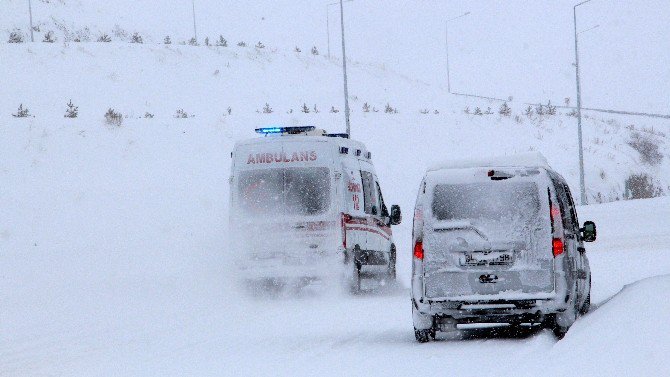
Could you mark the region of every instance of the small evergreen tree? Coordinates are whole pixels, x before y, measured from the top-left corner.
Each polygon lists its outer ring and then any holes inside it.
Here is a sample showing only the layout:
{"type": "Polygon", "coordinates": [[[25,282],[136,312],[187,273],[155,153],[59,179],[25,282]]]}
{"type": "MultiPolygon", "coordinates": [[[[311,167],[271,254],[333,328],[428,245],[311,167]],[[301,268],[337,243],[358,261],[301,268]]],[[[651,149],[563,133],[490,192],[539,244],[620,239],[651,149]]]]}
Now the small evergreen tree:
{"type": "Polygon", "coordinates": [[[55,38],[52,31],[49,31],[44,35],[43,42],[48,43],[53,43],[55,42],[55,38]]]}
{"type": "Polygon", "coordinates": [[[229,106],[227,109],[228,116],[229,114],[230,116],[232,112],[232,108],[229,106]]]}
{"type": "Polygon", "coordinates": [[[330,113],[339,113],[339,110],[337,109],[333,106],[331,106],[330,113]]]}
{"type": "Polygon", "coordinates": [[[255,48],[260,49],[264,49],[265,47],[265,46],[260,40],[255,46],[255,48]]]}
{"type": "Polygon", "coordinates": [[[121,125],[123,121],[123,117],[121,113],[117,112],[113,109],[109,108],[107,112],[105,114],[105,120],[108,125],[112,125],[121,126],[121,125]]]}
{"type": "Polygon", "coordinates": [[[209,37],[206,37],[204,41],[205,45],[206,46],[210,46],[210,42],[209,37]]]}
{"type": "Polygon", "coordinates": [[[533,109],[531,105],[527,105],[529,106],[525,109],[524,115],[528,117],[528,118],[532,117],[533,113],[533,109]]]}
{"type": "Polygon", "coordinates": [[[189,40],[188,44],[192,46],[197,46],[199,45],[195,37],[194,37],[189,40]]]}
{"type": "Polygon", "coordinates": [[[487,107],[487,109],[484,113],[484,114],[489,115],[493,114],[493,111],[492,113],[491,107],[487,107]]]}
{"type": "Polygon", "coordinates": [[[144,117],[146,119],[150,119],[154,118],[154,114],[147,112],[145,112],[144,117]]]}
{"type": "Polygon", "coordinates": [[[240,41],[237,45],[237,46],[242,47],[246,47],[246,43],[244,41],[240,41]]]}
{"type": "Polygon", "coordinates": [[[24,42],[23,37],[23,35],[20,30],[19,31],[18,29],[11,32],[9,38],[8,43],[22,43],[24,42]]]}
{"type": "Polygon", "coordinates": [[[535,109],[535,113],[540,116],[543,116],[545,114],[545,110],[543,105],[542,104],[538,104],[535,109]]]}
{"type": "Polygon", "coordinates": [[[108,34],[104,33],[98,37],[97,42],[102,42],[106,43],[111,42],[111,38],[108,34]]]}
{"type": "Polygon", "coordinates": [[[268,103],[266,103],[263,109],[263,113],[268,114],[274,113],[273,112],[273,110],[268,103]]]}
{"type": "Polygon", "coordinates": [[[439,113],[439,112],[436,108],[434,111],[435,116],[436,115],[440,114],[439,113]]]}
{"type": "Polygon", "coordinates": [[[503,116],[508,117],[511,115],[511,109],[508,105],[507,102],[505,102],[500,106],[499,110],[499,114],[503,116]]]}
{"type": "Polygon", "coordinates": [[[483,115],[483,114],[480,108],[478,107],[476,107],[473,114],[476,115],[481,115],[479,116],[483,115]]]}
{"type": "Polygon", "coordinates": [[[29,110],[26,106],[25,109],[21,103],[20,106],[19,106],[16,114],[11,114],[14,116],[12,117],[22,118],[29,117],[30,115],[29,110]]]}
{"type": "Polygon", "coordinates": [[[64,117],[69,118],[77,118],[78,114],[78,106],[75,106],[72,102],[71,100],[70,100],[67,105],[66,113],[65,113],[64,117]]]}
{"type": "Polygon", "coordinates": [[[384,113],[397,113],[397,109],[396,111],[393,107],[392,108],[388,102],[387,105],[386,104],[384,113]]]}
{"type": "Polygon", "coordinates": [[[319,55],[319,52],[316,46],[313,46],[311,50],[312,55],[317,56],[319,55]]]}
{"type": "Polygon", "coordinates": [[[320,111],[318,109],[316,104],[315,103],[313,109],[314,113],[320,113],[320,111]]]}
{"type": "Polygon", "coordinates": [[[301,111],[306,114],[311,112],[309,108],[306,104],[305,102],[302,107],[301,111]]]}
{"type": "Polygon", "coordinates": [[[547,105],[546,106],[546,114],[551,116],[556,115],[557,109],[556,111],[556,106],[552,105],[550,100],[549,100],[547,105]]]}
{"type": "Polygon", "coordinates": [[[143,39],[141,35],[137,32],[136,32],[132,35],[130,43],[137,43],[141,44],[143,43],[143,39]]]}
{"type": "Polygon", "coordinates": [[[470,110],[469,106],[466,106],[464,110],[463,110],[465,114],[470,114],[470,110]]]}
{"type": "Polygon", "coordinates": [[[171,38],[168,34],[167,36],[165,36],[164,40],[164,44],[167,45],[173,44],[172,43],[171,38]]]}
{"type": "Polygon", "coordinates": [[[366,101],[363,105],[363,112],[365,113],[369,113],[370,111],[370,106],[366,101]]]}
{"type": "Polygon", "coordinates": [[[178,119],[182,119],[189,118],[189,116],[187,112],[186,112],[182,109],[178,109],[175,114],[174,118],[178,119]]]}
{"type": "Polygon", "coordinates": [[[221,35],[220,34],[218,41],[217,39],[216,45],[220,47],[227,47],[228,45],[228,43],[226,39],[221,35]]]}
{"type": "Polygon", "coordinates": [[[297,53],[301,53],[301,49],[300,48],[296,46],[294,51],[297,53]]]}

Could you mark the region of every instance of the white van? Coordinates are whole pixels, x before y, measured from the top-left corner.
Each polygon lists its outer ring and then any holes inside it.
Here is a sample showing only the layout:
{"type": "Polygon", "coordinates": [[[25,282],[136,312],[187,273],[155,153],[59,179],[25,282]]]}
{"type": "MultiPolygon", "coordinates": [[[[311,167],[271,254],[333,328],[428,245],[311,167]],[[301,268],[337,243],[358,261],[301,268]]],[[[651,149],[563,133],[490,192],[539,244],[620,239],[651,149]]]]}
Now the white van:
{"type": "Polygon", "coordinates": [[[360,290],[361,277],[370,269],[395,280],[396,250],[390,226],[401,223],[400,207],[393,205],[388,212],[372,161],[372,156],[362,143],[352,140],[341,134],[330,134],[312,127],[272,127],[255,130],[263,137],[238,142],[231,155],[232,159],[230,198],[230,216],[231,233],[236,241],[235,251],[245,280],[265,283],[271,289],[288,284],[304,284],[340,273],[344,264],[354,291],[360,290]]]}
{"type": "Polygon", "coordinates": [[[551,328],[560,339],[581,313],[586,313],[590,306],[591,272],[583,243],[596,240],[596,230],[594,222],[587,222],[580,229],[574,204],[568,185],[562,177],[550,168],[541,153],[515,156],[448,163],[429,169],[420,185],[414,216],[412,289],[413,319],[416,339],[421,342],[429,341],[437,331],[454,332],[470,327],[541,325],[551,328]]]}

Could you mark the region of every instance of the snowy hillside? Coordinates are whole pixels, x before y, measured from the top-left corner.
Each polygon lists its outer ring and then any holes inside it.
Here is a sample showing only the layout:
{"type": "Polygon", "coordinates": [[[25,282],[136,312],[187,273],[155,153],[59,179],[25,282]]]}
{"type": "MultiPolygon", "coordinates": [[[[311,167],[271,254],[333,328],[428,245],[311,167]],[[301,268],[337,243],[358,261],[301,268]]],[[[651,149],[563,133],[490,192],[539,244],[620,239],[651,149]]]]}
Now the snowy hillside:
{"type": "MultiPolygon", "coordinates": [[[[670,260],[667,256],[669,198],[620,202],[579,208],[581,220],[594,219],[599,227],[599,240],[588,249],[593,275],[594,312],[576,323],[564,340],[557,343],[549,331],[516,339],[503,335],[487,340],[474,336],[466,340],[417,345],[412,336],[408,292],[402,288],[379,295],[348,297],[332,291],[279,300],[250,300],[237,294],[230,269],[231,252],[226,231],[228,156],[232,141],[226,124],[197,123],[197,119],[149,123],[145,120],[127,119],[122,127],[107,127],[101,120],[43,123],[38,118],[13,120],[0,125],[2,159],[0,205],[0,289],[4,309],[0,310],[0,374],[9,376],[172,375],[341,375],[343,371],[353,375],[426,374],[447,366],[456,375],[530,375],[541,369],[548,376],[568,375],[579,369],[588,375],[665,375],[670,367],[661,351],[670,346],[667,326],[659,318],[670,316],[670,309],[659,297],[667,292],[670,260]],[[489,354],[506,355],[502,358],[481,357],[489,354]]],[[[385,152],[378,145],[380,165],[391,198],[400,198],[407,214],[416,182],[391,167],[410,159],[411,148],[385,152]]],[[[399,276],[405,287],[408,282],[410,259],[408,232],[409,220],[396,229],[399,234],[399,276]]]]}
{"type": "MultiPolygon", "coordinates": [[[[348,55],[354,61],[371,62],[428,82],[439,83],[446,88],[445,20],[470,12],[469,16],[450,22],[450,55],[452,88],[458,92],[506,98],[511,95],[518,101],[562,104],[566,96],[575,104],[573,17],[573,2],[542,0],[531,1],[449,0],[428,0],[416,2],[393,0],[381,3],[374,1],[354,1],[345,3],[348,55]]],[[[646,0],[625,2],[593,1],[578,8],[579,30],[587,30],[596,25],[600,28],[580,35],[580,61],[582,65],[582,94],[585,107],[604,108],[670,114],[670,76],[666,67],[669,58],[666,37],[670,32],[670,7],[665,0],[646,0]]],[[[328,25],[332,56],[341,57],[337,6],[327,6],[334,1],[294,0],[261,0],[237,2],[210,0],[195,0],[198,41],[202,45],[206,36],[212,41],[222,34],[232,46],[243,40],[251,47],[260,40],[269,48],[289,53],[296,45],[306,52],[316,45],[323,56],[328,52],[328,25]]],[[[119,0],[111,2],[72,0],[32,0],[35,40],[40,42],[48,31],[53,31],[57,43],[78,38],[95,41],[103,34],[109,35],[113,43],[127,43],[136,32],[149,44],[160,44],[168,34],[175,44],[189,41],[194,36],[192,1],[140,0],[119,0]]],[[[0,14],[0,42],[6,42],[11,31],[17,29],[28,39],[28,0],[4,0],[0,14]]]]}
{"type": "MultiPolygon", "coordinates": [[[[251,47],[207,47],[88,43],[63,45],[61,44],[0,44],[0,56],[10,57],[14,63],[0,71],[5,90],[0,93],[0,119],[19,128],[29,125],[74,128],[89,132],[102,127],[105,113],[110,107],[127,117],[123,127],[157,128],[178,124],[193,127],[215,127],[223,130],[229,144],[240,138],[252,137],[254,128],[268,124],[316,125],[332,132],[343,132],[341,69],[337,62],[303,52],[277,52],[251,47]],[[79,118],[71,120],[63,118],[69,99],[79,108],[79,118]],[[14,119],[19,104],[24,104],[36,118],[14,119]],[[177,110],[182,110],[192,118],[174,120],[177,110]],[[144,119],[146,113],[153,115],[151,119],[144,119]],[[309,113],[301,112],[305,104],[309,113]]],[[[412,203],[415,183],[429,164],[446,159],[468,157],[472,154],[507,154],[532,150],[543,152],[554,167],[564,175],[574,190],[578,190],[576,119],[562,109],[555,115],[523,115],[527,106],[511,102],[511,116],[498,115],[499,102],[448,96],[438,87],[409,79],[371,65],[351,64],[350,69],[350,88],[353,137],[367,143],[378,162],[382,181],[393,179],[394,171],[410,171],[408,186],[397,187],[390,198],[408,206],[412,203]],[[484,114],[490,107],[492,114],[474,115],[479,107],[484,114]],[[388,104],[398,113],[385,113],[388,104]],[[363,112],[367,103],[370,112],[363,112]]],[[[667,121],[585,113],[584,134],[587,191],[590,201],[604,202],[623,198],[626,180],[633,174],[647,174],[659,190],[670,192],[670,162],[666,135],[667,121]]]]}

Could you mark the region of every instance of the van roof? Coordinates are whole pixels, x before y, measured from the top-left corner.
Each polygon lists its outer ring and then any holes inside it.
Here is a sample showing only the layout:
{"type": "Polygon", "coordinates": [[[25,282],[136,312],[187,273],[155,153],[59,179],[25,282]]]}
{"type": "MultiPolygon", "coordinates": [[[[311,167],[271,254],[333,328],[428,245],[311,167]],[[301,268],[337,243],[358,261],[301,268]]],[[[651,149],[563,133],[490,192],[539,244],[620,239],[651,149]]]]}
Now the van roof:
{"type": "Polygon", "coordinates": [[[488,157],[472,159],[463,159],[444,162],[429,167],[428,172],[449,169],[461,169],[483,167],[514,167],[537,168],[551,169],[545,157],[540,152],[532,152],[530,153],[525,153],[512,155],[488,157]]]}

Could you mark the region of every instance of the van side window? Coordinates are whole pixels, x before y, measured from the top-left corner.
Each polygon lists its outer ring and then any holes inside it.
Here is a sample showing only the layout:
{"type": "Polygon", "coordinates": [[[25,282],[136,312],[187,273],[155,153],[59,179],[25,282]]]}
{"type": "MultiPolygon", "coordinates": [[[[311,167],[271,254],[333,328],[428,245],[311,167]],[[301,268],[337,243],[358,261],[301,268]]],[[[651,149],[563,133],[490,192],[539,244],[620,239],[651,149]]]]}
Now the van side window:
{"type": "Polygon", "coordinates": [[[563,228],[567,231],[574,234],[576,231],[574,215],[574,208],[571,207],[568,195],[568,191],[566,191],[566,187],[563,183],[558,177],[551,173],[551,179],[555,190],[557,194],[557,198],[561,213],[563,228]]]}
{"type": "Polygon", "coordinates": [[[378,196],[381,209],[381,216],[384,217],[388,217],[389,213],[386,205],[385,204],[381,190],[378,182],[376,180],[375,182],[378,196]]]}
{"type": "Polygon", "coordinates": [[[363,187],[364,199],[364,210],[366,214],[377,215],[379,212],[376,195],[376,189],[374,179],[372,173],[363,171],[361,171],[362,183],[363,187]]]}

